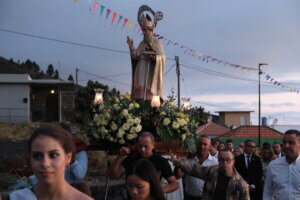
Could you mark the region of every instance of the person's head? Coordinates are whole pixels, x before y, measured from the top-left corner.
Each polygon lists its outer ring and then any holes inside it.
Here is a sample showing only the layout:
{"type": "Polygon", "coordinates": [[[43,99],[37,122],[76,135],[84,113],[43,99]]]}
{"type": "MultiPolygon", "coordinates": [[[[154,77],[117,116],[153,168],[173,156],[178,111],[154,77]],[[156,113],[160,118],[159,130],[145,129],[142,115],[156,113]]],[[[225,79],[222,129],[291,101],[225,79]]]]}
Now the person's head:
{"type": "Polygon", "coordinates": [[[233,151],[234,157],[236,157],[242,154],[243,154],[243,149],[239,147],[236,147],[233,151]]]}
{"type": "Polygon", "coordinates": [[[54,184],[64,180],[64,175],[66,167],[70,165],[74,149],[70,134],[62,128],[56,125],[43,125],[36,129],[33,133],[28,142],[28,148],[30,155],[30,160],[32,169],[37,178],[41,183],[54,184]]]}
{"type": "Polygon", "coordinates": [[[151,161],[150,161],[146,159],[141,159],[133,162],[130,166],[126,171],[127,182],[127,186],[129,193],[133,200],[134,199],[143,200],[150,199],[161,200],[165,200],[165,199],[161,186],[157,172],[151,161]]]}
{"type": "Polygon", "coordinates": [[[281,145],[279,143],[275,142],[274,144],[273,142],[273,150],[276,155],[279,155],[281,152],[281,145]]]}
{"type": "Polygon", "coordinates": [[[220,142],[218,139],[214,139],[213,141],[212,139],[212,144],[217,150],[220,142]]]}
{"type": "Polygon", "coordinates": [[[225,174],[227,174],[227,172],[232,171],[234,168],[235,161],[233,153],[229,150],[224,150],[220,151],[218,155],[219,167],[220,171],[224,173],[225,174]]]}
{"type": "Polygon", "coordinates": [[[271,144],[267,142],[264,142],[262,146],[263,146],[263,149],[264,147],[271,148],[271,144]]]}
{"type": "Polygon", "coordinates": [[[209,152],[212,156],[216,155],[217,151],[217,149],[214,145],[210,145],[209,152]]]}
{"type": "Polygon", "coordinates": [[[210,146],[211,144],[211,139],[204,135],[202,135],[198,138],[197,145],[197,153],[202,155],[206,155],[204,156],[208,155],[210,146]]]}
{"type": "Polygon", "coordinates": [[[261,152],[261,150],[259,146],[257,146],[256,145],[254,154],[260,156],[261,152]]]}
{"type": "Polygon", "coordinates": [[[138,148],[137,148],[139,155],[143,158],[148,158],[152,156],[155,143],[154,142],[154,136],[149,132],[144,132],[140,134],[138,138],[138,145],[137,143],[138,148]]]}
{"type": "Polygon", "coordinates": [[[273,160],[274,156],[274,154],[272,150],[271,146],[265,145],[264,147],[263,145],[261,152],[261,156],[262,160],[266,162],[271,162],[269,161],[273,160]]]}
{"type": "Polygon", "coordinates": [[[229,138],[226,142],[226,149],[231,150],[234,148],[234,145],[232,140],[230,139],[229,138]]]}
{"type": "Polygon", "coordinates": [[[300,150],[300,132],[296,130],[288,130],[285,134],[283,138],[283,151],[285,154],[286,158],[288,161],[292,161],[296,159],[298,157],[300,150]]]}
{"type": "Polygon", "coordinates": [[[239,147],[243,149],[244,151],[244,142],[241,142],[239,145],[239,147]]]}
{"type": "Polygon", "coordinates": [[[224,142],[220,142],[218,147],[218,151],[226,150],[225,149],[225,143],[224,142]]]}
{"type": "Polygon", "coordinates": [[[245,143],[244,150],[244,151],[247,155],[251,155],[254,154],[254,153],[256,149],[256,143],[255,145],[254,141],[250,140],[247,140],[243,143],[245,143]]]}

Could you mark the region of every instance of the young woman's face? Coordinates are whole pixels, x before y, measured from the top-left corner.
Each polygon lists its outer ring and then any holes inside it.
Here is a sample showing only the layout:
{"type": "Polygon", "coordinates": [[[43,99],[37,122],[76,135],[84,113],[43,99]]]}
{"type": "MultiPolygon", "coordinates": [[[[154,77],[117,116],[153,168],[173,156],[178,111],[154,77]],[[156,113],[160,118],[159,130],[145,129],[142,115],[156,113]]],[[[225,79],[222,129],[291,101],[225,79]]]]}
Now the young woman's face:
{"type": "Polygon", "coordinates": [[[44,136],[39,136],[32,142],[31,149],[31,165],[33,172],[36,176],[39,181],[45,183],[50,184],[54,184],[60,181],[64,180],[64,174],[66,166],[70,163],[71,159],[71,153],[66,154],[60,143],[52,137],[44,136]]]}
{"type": "Polygon", "coordinates": [[[131,197],[132,197],[132,200],[146,200],[150,198],[150,184],[146,181],[145,181],[138,176],[136,175],[129,175],[127,178],[127,187],[131,197]]]}

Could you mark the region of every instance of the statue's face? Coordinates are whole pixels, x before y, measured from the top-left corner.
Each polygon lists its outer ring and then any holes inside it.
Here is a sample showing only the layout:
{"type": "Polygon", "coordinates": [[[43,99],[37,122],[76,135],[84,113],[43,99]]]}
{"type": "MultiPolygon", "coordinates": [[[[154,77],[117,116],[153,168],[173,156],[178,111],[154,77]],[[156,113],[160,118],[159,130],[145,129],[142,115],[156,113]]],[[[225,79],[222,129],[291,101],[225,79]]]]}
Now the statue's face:
{"type": "Polygon", "coordinates": [[[144,36],[144,40],[148,43],[150,43],[151,39],[152,41],[153,31],[150,29],[143,29],[144,36]]]}

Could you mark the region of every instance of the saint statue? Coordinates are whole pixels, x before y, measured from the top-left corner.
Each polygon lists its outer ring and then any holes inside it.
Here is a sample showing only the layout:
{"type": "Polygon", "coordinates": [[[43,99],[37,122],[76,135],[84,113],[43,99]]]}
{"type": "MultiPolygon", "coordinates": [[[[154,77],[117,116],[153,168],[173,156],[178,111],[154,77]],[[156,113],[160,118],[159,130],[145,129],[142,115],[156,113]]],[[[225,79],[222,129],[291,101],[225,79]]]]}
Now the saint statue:
{"type": "Polygon", "coordinates": [[[129,46],[132,64],[132,86],[131,91],[132,99],[137,100],[149,100],[151,101],[153,97],[163,99],[164,77],[164,68],[166,60],[162,44],[160,42],[154,35],[153,30],[156,27],[157,21],[161,20],[163,15],[160,11],[155,13],[152,9],[145,5],[144,5],[139,8],[138,17],[138,21],[142,29],[144,37],[136,49],[134,47],[133,40],[127,36],[127,42],[129,46]],[[153,16],[153,20],[148,14],[144,14],[145,11],[149,11],[153,16]]]}

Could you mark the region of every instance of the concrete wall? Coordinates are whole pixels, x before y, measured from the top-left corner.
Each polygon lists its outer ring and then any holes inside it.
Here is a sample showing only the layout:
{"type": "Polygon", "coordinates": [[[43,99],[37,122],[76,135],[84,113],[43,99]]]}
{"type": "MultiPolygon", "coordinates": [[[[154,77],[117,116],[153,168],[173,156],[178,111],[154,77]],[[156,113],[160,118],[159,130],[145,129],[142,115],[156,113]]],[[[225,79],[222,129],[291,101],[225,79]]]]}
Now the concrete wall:
{"type": "Polygon", "coordinates": [[[26,84],[0,84],[0,121],[3,122],[15,123],[24,122],[29,122],[30,120],[30,86],[26,84]]]}
{"type": "Polygon", "coordinates": [[[246,124],[242,124],[245,125],[250,125],[250,113],[248,112],[229,112],[227,113],[220,113],[220,117],[219,120],[220,124],[221,124],[228,127],[233,126],[240,126],[241,124],[241,117],[244,116],[246,117],[246,124]]]}

